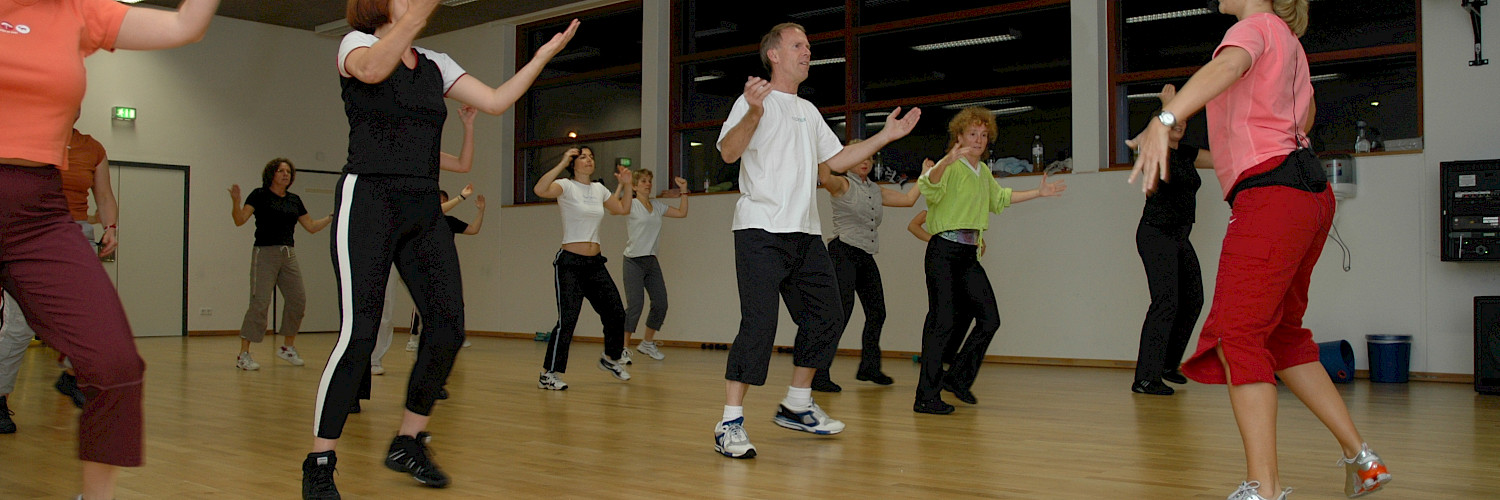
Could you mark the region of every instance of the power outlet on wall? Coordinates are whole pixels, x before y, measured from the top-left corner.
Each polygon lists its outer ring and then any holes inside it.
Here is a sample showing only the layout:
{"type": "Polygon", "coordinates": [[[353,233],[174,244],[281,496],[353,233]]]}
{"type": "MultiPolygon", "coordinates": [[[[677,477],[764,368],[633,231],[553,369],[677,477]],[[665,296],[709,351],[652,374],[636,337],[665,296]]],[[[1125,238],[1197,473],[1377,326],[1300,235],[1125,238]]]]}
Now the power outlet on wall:
{"type": "Polygon", "coordinates": [[[205,316],[210,316],[213,314],[213,310],[210,308],[200,308],[200,315],[205,316]]]}

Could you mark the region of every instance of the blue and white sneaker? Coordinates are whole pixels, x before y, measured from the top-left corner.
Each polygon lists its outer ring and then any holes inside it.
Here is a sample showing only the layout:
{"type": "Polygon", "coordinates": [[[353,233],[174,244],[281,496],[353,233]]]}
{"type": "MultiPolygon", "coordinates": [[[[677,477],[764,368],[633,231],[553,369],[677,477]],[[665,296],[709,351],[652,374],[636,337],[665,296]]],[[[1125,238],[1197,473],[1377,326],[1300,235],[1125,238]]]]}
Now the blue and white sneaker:
{"type": "Polygon", "coordinates": [[[773,421],[777,424],[786,428],[821,435],[830,435],[842,432],[846,425],[840,421],[833,419],[814,402],[809,408],[801,411],[795,411],[787,407],[784,403],[779,406],[779,410],[773,421]]]}
{"type": "Polygon", "coordinates": [[[597,365],[600,370],[605,371],[609,373],[616,378],[622,381],[627,381],[631,379],[631,375],[626,370],[624,360],[611,360],[606,356],[601,354],[601,357],[597,365]]]}
{"type": "Polygon", "coordinates": [[[756,457],[756,448],[749,440],[746,432],[743,427],[744,417],[738,417],[730,421],[718,423],[715,430],[716,451],[726,457],[747,459],[756,457]]]}

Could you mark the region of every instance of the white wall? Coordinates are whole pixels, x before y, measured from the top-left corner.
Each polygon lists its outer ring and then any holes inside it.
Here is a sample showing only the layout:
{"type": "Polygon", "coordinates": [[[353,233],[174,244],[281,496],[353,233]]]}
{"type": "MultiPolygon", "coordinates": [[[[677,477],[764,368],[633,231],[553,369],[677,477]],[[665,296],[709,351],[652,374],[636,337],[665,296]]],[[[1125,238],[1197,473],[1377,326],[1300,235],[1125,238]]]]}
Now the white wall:
{"type": "MultiPolygon", "coordinates": [[[[231,183],[255,185],[261,164],[273,156],[289,156],[303,169],[338,170],[342,165],[347,131],[332,65],[338,42],[301,31],[217,18],[204,43],[167,52],[101,54],[89,59],[90,88],[80,128],[100,138],[114,159],[192,165],[190,330],[237,330],[243,309],[251,230],[229,224],[224,189],[231,183]],[[113,105],[135,106],[142,116],[133,127],[112,126],[105,112],[113,105]],[[213,308],[214,316],[199,316],[202,307],[213,308]]],[[[1338,246],[1330,244],[1316,273],[1306,322],[1318,340],[1349,339],[1363,358],[1363,334],[1414,334],[1413,371],[1471,373],[1473,295],[1500,295],[1500,265],[1439,263],[1437,252],[1437,168],[1441,161],[1500,157],[1494,131],[1500,104],[1491,94],[1500,84],[1500,63],[1470,69],[1472,31],[1457,2],[1423,2],[1423,55],[1426,150],[1420,153],[1359,159],[1359,196],[1342,204],[1337,226],[1353,251],[1353,271],[1340,271],[1338,246]]],[[[1120,171],[1069,175],[1067,196],[1017,205],[993,220],[986,266],[994,282],[1004,323],[990,354],[1114,360],[1134,360],[1139,326],[1148,302],[1143,272],[1132,239],[1142,200],[1120,171]]],[[[481,235],[460,238],[470,330],[534,333],[555,322],[551,261],[561,234],[554,204],[499,208],[511,191],[513,157],[507,116],[478,119],[479,145],[473,174],[445,174],[443,184],[451,192],[471,181],[490,198],[489,218],[481,235]]],[[[735,194],[693,196],[690,219],[666,222],[660,253],[673,299],[662,339],[731,342],[739,319],[729,226],[735,194]]],[[[903,230],[915,209],[887,209],[881,263],[890,315],[883,345],[888,350],[918,351],[925,302],[920,245],[903,230]]],[[[420,45],[452,54],[471,73],[493,86],[507,76],[514,42],[514,22],[488,24],[421,40],[420,45]]],[[[1099,65],[1075,62],[1074,151],[1097,160],[1104,154],[1105,77],[1099,65]]],[[[1194,239],[1210,291],[1227,212],[1211,176],[1205,176],[1194,239]]],[[[1075,1],[1074,58],[1098,57],[1102,11],[1075,1]]],[[[611,218],[601,233],[612,272],[619,278],[619,254],[625,240],[623,219],[611,218]]],[[[646,129],[660,135],[667,106],[644,106],[646,129]]],[[[585,312],[578,334],[598,336],[598,317],[585,312]]],[[[460,127],[450,120],[444,150],[457,151],[460,127]]],[[[302,245],[302,260],[326,259],[325,248],[302,245]]],[[[784,314],[778,343],[789,344],[795,327],[784,314]]],[[[1035,178],[1002,181],[1020,189],[1035,187],[1035,178]]],[[[1500,40],[1495,23],[1488,23],[1485,39],[1500,40]]],[[[466,204],[456,214],[470,220],[474,210],[466,204]]],[[[856,348],[858,334],[851,334],[841,347],[856,348]]],[[[651,154],[665,154],[664,140],[651,154]]]]}

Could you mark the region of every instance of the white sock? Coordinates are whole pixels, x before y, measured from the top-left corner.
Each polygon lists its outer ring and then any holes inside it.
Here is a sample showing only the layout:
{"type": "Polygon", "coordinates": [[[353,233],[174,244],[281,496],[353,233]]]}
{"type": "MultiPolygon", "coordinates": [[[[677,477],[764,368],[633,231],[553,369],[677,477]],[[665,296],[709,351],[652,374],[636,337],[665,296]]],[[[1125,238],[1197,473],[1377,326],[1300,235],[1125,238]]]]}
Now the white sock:
{"type": "Polygon", "coordinates": [[[789,387],[787,395],[783,402],[784,405],[793,410],[804,410],[812,406],[811,387],[805,388],[789,387]]]}
{"type": "Polygon", "coordinates": [[[723,417],[721,421],[726,422],[743,417],[743,406],[733,406],[725,405],[724,410],[723,417]]]}

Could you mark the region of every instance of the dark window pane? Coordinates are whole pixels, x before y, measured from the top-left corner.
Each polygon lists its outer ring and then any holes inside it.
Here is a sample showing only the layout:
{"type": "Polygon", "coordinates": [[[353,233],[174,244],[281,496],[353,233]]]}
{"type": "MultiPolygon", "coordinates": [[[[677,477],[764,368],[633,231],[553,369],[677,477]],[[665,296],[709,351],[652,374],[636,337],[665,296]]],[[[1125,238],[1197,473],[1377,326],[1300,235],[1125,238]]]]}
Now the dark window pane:
{"type": "Polygon", "coordinates": [[[639,72],[568,85],[536,89],[526,94],[530,104],[527,109],[530,118],[519,125],[526,129],[518,135],[526,140],[551,139],[567,137],[569,132],[585,135],[612,131],[638,129],[641,123],[641,76],[639,72]]]}
{"type": "MultiPolygon", "coordinates": [[[[686,65],[682,71],[684,100],[679,123],[726,119],[735,100],[743,93],[746,79],[752,76],[770,78],[756,53],[686,65]]],[[[845,77],[844,44],[841,40],[813,44],[812,51],[813,64],[808,78],[799,88],[799,95],[820,107],[845,105],[845,77]]]]}
{"type": "Polygon", "coordinates": [[[751,5],[717,0],[688,0],[683,3],[683,31],[680,35],[682,45],[680,53],[689,54],[747,45],[758,45],[765,34],[775,25],[785,22],[793,22],[802,25],[810,36],[843,29],[845,17],[843,0],[760,0],[751,5]]]}
{"type": "MultiPolygon", "coordinates": [[[[1040,136],[1044,149],[1044,163],[1071,158],[1071,99],[1069,91],[1051,93],[964,101],[924,106],[922,119],[910,135],[889,145],[881,151],[879,162],[884,170],[893,171],[912,179],[919,175],[923,159],[937,159],[945,155],[950,143],[949,123],[964,107],[983,106],[995,112],[998,129],[997,138],[989,150],[991,167],[1009,167],[1011,174],[1032,164],[1031,150],[1035,136],[1040,136]]],[[[890,110],[865,112],[863,137],[873,136],[883,127],[890,110]]]]}
{"type": "Polygon", "coordinates": [[[861,40],[861,55],[867,60],[861,65],[864,101],[874,101],[1066,80],[1070,80],[1070,17],[1067,7],[1062,7],[968,20],[865,36],[861,40]],[[900,65],[880,61],[901,61],[900,65]]]}
{"type": "Polygon", "coordinates": [[[1001,1],[993,0],[950,0],[934,1],[912,0],[862,0],[862,8],[860,25],[868,25],[960,11],[969,9],[1016,2],[1020,0],[1001,1]]]}
{"type": "MultiPolygon", "coordinates": [[[[540,177],[558,164],[567,148],[587,146],[594,152],[597,164],[593,179],[601,181],[613,191],[617,183],[613,176],[613,169],[619,158],[640,159],[640,138],[630,138],[617,140],[582,144],[573,144],[525,149],[521,151],[521,168],[525,169],[524,185],[518,189],[522,194],[522,198],[517,203],[549,201],[536,196],[532,188],[540,177]]],[[[632,168],[642,168],[637,161],[633,161],[632,168]]]]}
{"type": "Polygon", "coordinates": [[[726,164],[716,146],[720,128],[715,128],[684,131],[677,135],[681,142],[682,166],[681,176],[687,180],[692,192],[711,192],[730,191],[738,189],[738,175],[740,163],[726,164]]]}
{"type": "MultiPolygon", "coordinates": [[[[639,8],[580,18],[583,25],[565,49],[551,60],[543,70],[538,79],[543,80],[613,67],[642,63],[642,12],[639,8]]],[[[528,29],[518,36],[528,48],[520,57],[517,68],[525,65],[532,57],[538,48],[549,41],[555,35],[565,30],[574,17],[565,17],[528,29]]]]}
{"type": "MultiPolygon", "coordinates": [[[[1125,141],[1140,133],[1162,107],[1158,96],[1164,84],[1170,83],[1179,88],[1185,83],[1185,79],[1173,79],[1129,84],[1121,86],[1117,102],[1123,105],[1124,114],[1116,115],[1122,117],[1122,126],[1116,128],[1116,137],[1112,144],[1115,150],[1115,162],[1126,163],[1132,161],[1131,153],[1125,141]]],[[[1206,120],[1203,113],[1199,114],[1189,119],[1182,143],[1206,149],[1208,145],[1206,120]]]]}
{"type": "MultiPolygon", "coordinates": [[[[1122,0],[1118,11],[1121,19],[1121,67],[1124,72],[1131,72],[1201,65],[1211,59],[1212,52],[1235,21],[1232,16],[1209,12],[1202,0],[1122,0]]],[[[1362,1],[1313,1],[1309,8],[1309,27],[1301,41],[1308,54],[1414,42],[1416,37],[1416,3],[1412,0],[1366,0],[1362,1]]]]}

